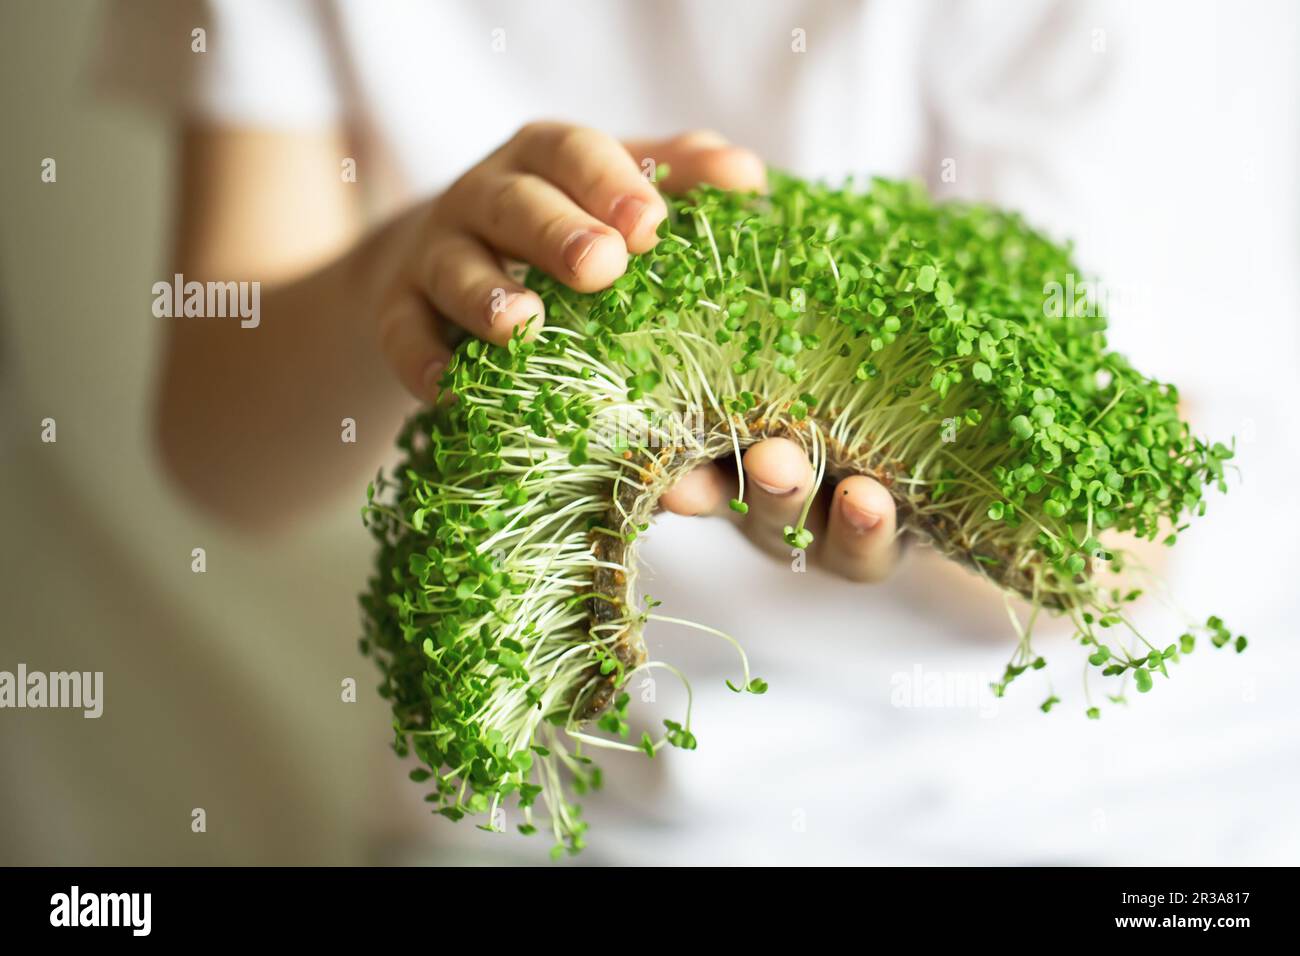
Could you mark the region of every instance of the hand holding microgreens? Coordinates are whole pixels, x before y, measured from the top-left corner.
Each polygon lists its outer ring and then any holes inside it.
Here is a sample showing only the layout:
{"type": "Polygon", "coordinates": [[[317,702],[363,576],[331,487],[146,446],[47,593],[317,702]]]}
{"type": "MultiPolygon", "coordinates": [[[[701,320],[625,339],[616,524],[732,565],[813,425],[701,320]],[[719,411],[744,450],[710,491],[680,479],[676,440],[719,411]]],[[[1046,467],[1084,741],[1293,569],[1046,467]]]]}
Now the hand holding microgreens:
{"type": "MultiPolygon", "coordinates": [[[[398,440],[406,463],[371,486],[363,515],[380,544],[376,574],[362,600],[367,622],[361,649],[377,658],[394,717],[395,749],[423,762],[412,774],[442,815],[488,814],[490,830],[505,800],[522,808],[524,833],[535,831],[540,796],[557,855],[581,849],[586,826],[570,796],[601,785],[589,749],[695,749],[689,702],[682,721],[665,720],[662,737],[629,741],[627,683],[634,673],[674,666],[648,658],[640,633],[648,619],[686,625],[734,644],[743,674],[733,691],[764,692],[738,643],[714,628],[657,614],[635,594],[635,543],[665,489],[704,460],[735,458],[756,441],[783,435],[807,449],[819,483],[861,473],[882,482],[895,498],[901,528],[1032,605],[1027,624],[1010,615],[1019,640],[995,693],[1045,661],[1032,648],[1032,626],[1039,609],[1070,618],[1084,652],[1084,708],[1095,719],[1094,683],[1120,701],[1129,680],[1144,694],[1204,633],[1217,646],[1246,647],[1214,616],[1162,648],[1138,633],[1124,607],[1142,592],[1099,584],[1098,568],[1123,569],[1123,554],[1100,543],[1104,531],[1174,544],[1188,516],[1204,514],[1206,486],[1222,489],[1230,448],[1197,439],[1179,417],[1175,387],[1146,378],[1105,345],[1105,318],[1092,308],[1044,309],[1045,290],[1076,272],[1068,252],[1008,213],[977,205],[932,202],[918,185],[877,180],[866,193],[776,176],[770,197],[747,196],[701,188],[671,203],[660,242],[607,291],[582,295],[535,271],[528,281],[548,305],[548,326],[531,342],[517,334],[505,348],[470,340],[461,346],[443,378],[447,399],[411,418],[398,440]]],[[[806,507],[785,538],[796,549],[810,544],[806,507]]],[[[746,513],[742,468],[734,511],[746,513]]]]}

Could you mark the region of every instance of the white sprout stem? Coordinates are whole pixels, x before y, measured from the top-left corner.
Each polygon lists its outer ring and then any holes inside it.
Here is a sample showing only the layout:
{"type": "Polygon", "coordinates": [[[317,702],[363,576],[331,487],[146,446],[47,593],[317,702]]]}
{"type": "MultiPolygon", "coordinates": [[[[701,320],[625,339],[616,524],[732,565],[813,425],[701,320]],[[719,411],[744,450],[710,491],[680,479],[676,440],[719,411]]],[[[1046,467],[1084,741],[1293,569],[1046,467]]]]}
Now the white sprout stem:
{"type": "Polygon", "coordinates": [[[750,670],[748,658],[741,644],[734,638],[722,631],[704,624],[683,619],[653,613],[645,614],[646,619],[685,627],[707,633],[725,640],[735,649],[741,661],[744,675],[742,687],[748,687],[751,682],[750,670]]]}

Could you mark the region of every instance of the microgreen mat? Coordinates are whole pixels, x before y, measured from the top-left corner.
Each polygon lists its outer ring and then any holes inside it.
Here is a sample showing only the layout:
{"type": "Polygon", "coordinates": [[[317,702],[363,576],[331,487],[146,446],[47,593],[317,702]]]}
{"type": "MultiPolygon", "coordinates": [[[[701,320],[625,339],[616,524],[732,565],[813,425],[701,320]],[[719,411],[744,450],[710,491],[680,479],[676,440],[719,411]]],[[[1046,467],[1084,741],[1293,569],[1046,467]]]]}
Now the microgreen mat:
{"type": "MultiPolygon", "coordinates": [[[[521,811],[519,830],[548,830],[557,856],[580,849],[586,827],[575,799],[601,782],[589,753],[599,747],[658,753],[665,746],[695,749],[689,710],[655,737],[630,738],[627,685],[633,674],[658,669],[686,679],[670,662],[648,659],[640,634],[648,619],[684,625],[732,643],[739,654],[737,692],[763,693],[738,642],[709,626],[658,615],[653,600],[637,598],[635,546],[665,488],[703,460],[736,461],[740,489],[732,510],[747,512],[740,456],[755,441],[782,435],[806,448],[820,487],[849,474],[869,474],[889,488],[898,506],[900,529],[1030,603],[1030,614],[1008,614],[1018,640],[995,694],[1025,672],[1045,666],[1031,640],[1038,609],[1069,617],[1084,653],[1083,709],[1095,719],[1105,698],[1121,702],[1130,683],[1143,693],[1203,636],[1217,646],[1246,646],[1214,616],[1162,646],[1138,633],[1125,606],[1141,593],[1097,572],[1124,570],[1125,553],[1112,543],[1118,533],[1173,544],[1190,516],[1204,514],[1207,487],[1222,489],[1231,448],[1197,439],[1180,418],[1175,386],[1150,380],[1106,346],[1106,319],[1091,301],[1046,308],[1051,288],[1075,287],[1072,254],[1009,213],[979,205],[932,202],[917,184],[875,180],[867,191],[825,187],[778,175],[765,198],[701,188],[671,203],[661,241],[607,291],[581,295],[534,271],[527,280],[547,304],[545,327],[532,342],[517,334],[505,348],[470,339],[459,347],[443,379],[445,398],[411,418],[398,439],[405,463],[370,486],[363,515],[379,544],[376,573],[362,599],[366,625],[362,646],[383,669],[382,695],[392,704],[396,751],[422,761],[411,774],[443,816],[481,815],[492,830],[506,804],[521,811]]],[[[784,531],[790,548],[808,548],[807,505],[799,522],[784,531]]],[[[1049,689],[1045,712],[1060,701],[1049,689]]]]}

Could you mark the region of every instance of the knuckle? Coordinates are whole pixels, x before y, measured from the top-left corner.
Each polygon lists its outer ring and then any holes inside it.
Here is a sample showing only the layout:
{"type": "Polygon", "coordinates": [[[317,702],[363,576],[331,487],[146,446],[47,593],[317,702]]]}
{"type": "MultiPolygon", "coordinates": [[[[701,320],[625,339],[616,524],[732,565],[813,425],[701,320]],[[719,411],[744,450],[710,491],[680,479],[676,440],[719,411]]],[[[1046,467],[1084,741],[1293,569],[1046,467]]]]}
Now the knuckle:
{"type": "Polygon", "coordinates": [[[523,203],[528,184],[528,178],[519,174],[503,178],[489,187],[486,206],[489,223],[492,227],[498,227],[518,210],[523,203]]]}
{"type": "Polygon", "coordinates": [[[511,141],[514,146],[525,151],[534,149],[563,132],[567,125],[551,120],[534,120],[526,123],[516,132],[511,141]]]}
{"type": "Polygon", "coordinates": [[[523,143],[535,140],[539,134],[545,130],[549,125],[546,121],[540,120],[533,120],[525,123],[517,130],[512,139],[516,143],[523,143]]]}
{"type": "Polygon", "coordinates": [[[612,139],[599,131],[570,125],[557,133],[547,155],[550,172],[556,179],[574,183],[578,189],[588,191],[599,183],[591,183],[592,179],[604,179],[608,174],[609,164],[604,158],[612,153],[608,147],[612,144],[617,146],[612,139]]]}
{"type": "MultiPolygon", "coordinates": [[[[622,187],[622,191],[627,191],[627,186],[617,181],[624,177],[619,176],[606,165],[602,164],[589,172],[579,187],[584,197],[590,200],[600,196],[611,195],[622,187]]],[[[631,185],[634,190],[639,186],[635,182],[631,185]]]]}
{"type": "Polygon", "coordinates": [[[556,130],[552,137],[551,150],[551,158],[557,162],[571,162],[589,152],[600,134],[581,126],[567,126],[556,130]]]}
{"type": "Polygon", "coordinates": [[[727,139],[715,130],[708,128],[697,128],[678,134],[672,141],[673,145],[686,148],[708,148],[727,144],[727,139]]]}
{"type": "Polygon", "coordinates": [[[541,224],[540,237],[544,246],[558,256],[561,252],[565,241],[575,232],[582,227],[580,223],[574,222],[572,215],[566,211],[560,211],[549,215],[541,224]]]}
{"type": "Polygon", "coordinates": [[[482,196],[485,188],[489,182],[488,167],[481,164],[468,170],[452,183],[433,204],[428,218],[427,229],[432,234],[444,224],[454,226],[461,223],[470,216],[470,212],[480,205],[478,198],[482,196]]]}

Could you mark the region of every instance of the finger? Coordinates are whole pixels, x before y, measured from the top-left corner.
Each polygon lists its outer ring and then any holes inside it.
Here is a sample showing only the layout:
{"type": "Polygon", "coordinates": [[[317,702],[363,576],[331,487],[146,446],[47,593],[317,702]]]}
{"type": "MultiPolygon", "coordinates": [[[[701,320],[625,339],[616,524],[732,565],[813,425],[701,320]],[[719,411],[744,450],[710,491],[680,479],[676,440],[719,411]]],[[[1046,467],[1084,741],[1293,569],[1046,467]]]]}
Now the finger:
{"type": "Polygon", "coordinates": [[[814,474],[806,453],[798,444],[786,438],[770,438],[752,445],[745,453],[742,461],[747,479],[746,500],[749,507],[743,526],[747,534],[755,544],[766,550],[785,553],[784,527],[797,525],[805,500],[811,489],[814,474]]]}
{"type": "Polygon", "coordinates": [[[828,570],[852,581],[878,582],[889,574],[897,560],[898,552],[895,503],[887,489],[874,479],[864,476],[853,476],[840,481],[834,491],[827,530],[820,556],[821,561],[828,570]]]}
{"type": "Polygon", "coordinates": [[[578,207],[560,188],[531,173],[490,170],[472,182],[465,183],[457,201],[459,221],[498,252],[528,262],[579,292],[593,292],[607,287],[627,269],[627,250],[621,234],[578,207]]]}
{"type": "Polygon", "coordinates": [[[624,238],[628,251],[638,254],[647,251],[657,243],[656,229],[667,215],[667,208],[661,196],[621,144],[606,134],[586,128],[556,123],[540,123],[525,127],[516,138],[513,149],[518,168],[557,185],[588,213],[616,229],[624,238]]]}
{"type": "Polygon", "coordinates": [[[728,503],[734,492],[735,480],[727,475],[718,464],[710,462],[693,469],[680,479],[661,496],[659,503],[663,509],[675,514],[688,516],[719,515],[728,511],[728,503]]]}
{"type": "Polygon", "coordinates": [[[526,334],[530,339],[540,330],[545,311],[540,296],[511,280],[503,270],[496,256],[477,239],[464,233],[448,232],[433,240],[419,284],[438,314],[450,320],[474,335],[499,345],[507,344],[516,327],[532,321],[526,334]]]}
{"type": "Polygon", "coordinates": [[[414,289],[387,305],[380,315],[378,332],[381,351],[403,385],[417,399],[430,402],[437,398],[439,381],[449,360],[449,352],[439,337],[434,312],[424,296],[414,289]]]}
{"type": "Polygon", "coordinates": [[[681,192],[703,182],[727,190],[765,192],[767,188],[766,166],[758,155],[747,149],[729,144],[723,137],[711,131],[693,131],[665,141],[632,141],[624,146],[642,169],[664,163],[669,165],[669,174],[658,186],[668,192],[681,192]]]}

